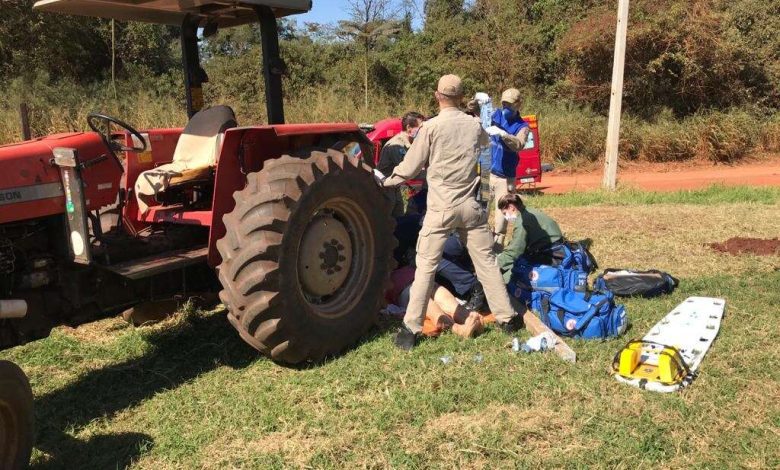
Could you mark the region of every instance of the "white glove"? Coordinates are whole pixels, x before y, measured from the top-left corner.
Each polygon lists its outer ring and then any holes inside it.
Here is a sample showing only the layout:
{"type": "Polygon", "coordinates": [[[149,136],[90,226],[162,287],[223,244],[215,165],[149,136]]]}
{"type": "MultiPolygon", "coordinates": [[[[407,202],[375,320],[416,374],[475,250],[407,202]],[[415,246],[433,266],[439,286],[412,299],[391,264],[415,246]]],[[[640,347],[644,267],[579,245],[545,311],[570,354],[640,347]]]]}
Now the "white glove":
{"type": "Polygon", "coordinates": [[[375,181],[380,188],[384,186],[384,182],[386,178],[384,174],[375,168],[374,170],[373,168],[373,176],[375,181]]]}
{"type": "Polygon", "coordinates": [[[490,126],[484,130],[490,135],[493,136],[497,135],[506,134],[506,132],[502,129],[496,126],[490,126]]]}

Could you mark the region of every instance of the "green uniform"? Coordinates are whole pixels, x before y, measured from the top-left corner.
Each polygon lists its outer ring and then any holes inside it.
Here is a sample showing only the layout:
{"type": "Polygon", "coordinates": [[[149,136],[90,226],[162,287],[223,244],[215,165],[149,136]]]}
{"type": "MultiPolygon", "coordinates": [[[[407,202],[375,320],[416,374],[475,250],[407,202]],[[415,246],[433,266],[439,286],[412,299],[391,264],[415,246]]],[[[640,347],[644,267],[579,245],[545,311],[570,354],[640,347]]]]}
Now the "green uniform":
{"type": "Polygon", "coordinates": [[[531,208],[523,208],[515,222],[511,240],[509,244],[497,257],[497,262],[502,272],[505,283],[509,283],[514,262],[519,257],[527,253],[532,253],[561,241],[563,238],[561,230],[557,223],[550,217],[540,210],[531,208]]]}

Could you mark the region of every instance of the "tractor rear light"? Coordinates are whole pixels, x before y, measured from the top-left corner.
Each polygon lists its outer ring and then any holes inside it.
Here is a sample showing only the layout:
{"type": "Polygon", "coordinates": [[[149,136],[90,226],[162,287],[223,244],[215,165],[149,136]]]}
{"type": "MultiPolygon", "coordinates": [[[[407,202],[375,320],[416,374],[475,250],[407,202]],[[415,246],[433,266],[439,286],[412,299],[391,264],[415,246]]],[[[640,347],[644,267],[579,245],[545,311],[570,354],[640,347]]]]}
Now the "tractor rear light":
{"type": "Polygon", "coordinates": [[[79,232],[75,230],[71,232],[71,243],[73,252],[76,256],[80,256],[84,254],[85,250],[85,246],[84,239],[79,232]]]}

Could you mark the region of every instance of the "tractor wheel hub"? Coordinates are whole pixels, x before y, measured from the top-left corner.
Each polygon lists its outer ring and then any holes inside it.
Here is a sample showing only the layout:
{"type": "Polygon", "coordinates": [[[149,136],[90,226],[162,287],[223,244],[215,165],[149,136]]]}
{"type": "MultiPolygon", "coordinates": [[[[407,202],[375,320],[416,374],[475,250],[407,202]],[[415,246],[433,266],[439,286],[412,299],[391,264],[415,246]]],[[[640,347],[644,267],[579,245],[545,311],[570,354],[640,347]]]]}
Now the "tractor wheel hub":
{"type": "Polygon", "coordinates": [[[349,233],[344,224],[329,214],[318,216],[309,223],[302,238],[299,259],[299,278],[305,293],[310,297],[320,297],[332,295],[341,287],[349,274],[352,261],[352,244],[349,233]]]}

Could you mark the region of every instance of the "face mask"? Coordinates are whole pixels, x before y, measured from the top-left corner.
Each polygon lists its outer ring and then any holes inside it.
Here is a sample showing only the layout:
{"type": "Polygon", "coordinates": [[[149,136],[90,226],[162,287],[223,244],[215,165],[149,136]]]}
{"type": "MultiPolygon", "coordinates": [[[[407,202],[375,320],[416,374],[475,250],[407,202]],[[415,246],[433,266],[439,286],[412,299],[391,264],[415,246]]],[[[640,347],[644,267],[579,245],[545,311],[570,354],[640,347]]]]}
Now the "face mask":
{"type": "Polygon", "coordinates": [[[502,114],[504,118],[504,119],[508,120],[512,118],[516,115],[516,111],[511,108],[505,107],[502,110],[502,114]]]}
{"type": "Polygon", "coordinates": [[[515,213],[511,214],[504,214],[504,217],[507,222],[511,222],[514,223],[517,218],[517,214],[515,213]]]}

